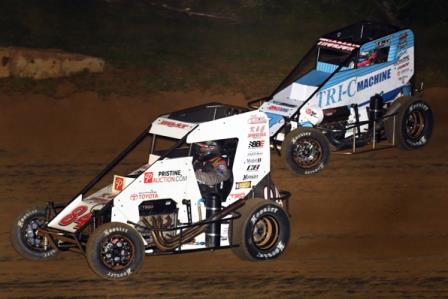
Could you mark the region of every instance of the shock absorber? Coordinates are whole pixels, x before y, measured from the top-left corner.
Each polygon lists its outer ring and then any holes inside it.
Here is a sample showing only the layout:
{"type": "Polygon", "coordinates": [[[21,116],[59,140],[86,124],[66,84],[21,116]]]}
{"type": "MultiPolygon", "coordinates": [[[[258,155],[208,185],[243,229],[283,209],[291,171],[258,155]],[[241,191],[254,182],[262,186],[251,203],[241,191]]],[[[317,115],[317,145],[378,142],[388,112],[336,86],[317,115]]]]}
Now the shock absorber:
{"type": "MultiPolygon", "coordinates": [[[[220,242],[221,234],[220,236],[221,226],[220,222],[214,222],[209,224],[206,233],[206,247],[220,247],[220,242]]],[[[215,194],[210,195],[212,196],[207,197],[205,202],[206,208],[206,219],[210,219],[214,215],[220,212],[221,208],[222,208],[221,203],[221,198],[215,194]]]]}
{"type": "Polygon", "coordinates": [[[377,94],[372,97],[371,97],[369,105],[369,128],[375,135],[375,141],[379,141],[381,132],[381,128],[378,124],[381,120],[383,116],[383,109],[384,101],[382,97],[377,94]],[[375,123],[375,127],[373,127],[374,125],[375,123]]]}

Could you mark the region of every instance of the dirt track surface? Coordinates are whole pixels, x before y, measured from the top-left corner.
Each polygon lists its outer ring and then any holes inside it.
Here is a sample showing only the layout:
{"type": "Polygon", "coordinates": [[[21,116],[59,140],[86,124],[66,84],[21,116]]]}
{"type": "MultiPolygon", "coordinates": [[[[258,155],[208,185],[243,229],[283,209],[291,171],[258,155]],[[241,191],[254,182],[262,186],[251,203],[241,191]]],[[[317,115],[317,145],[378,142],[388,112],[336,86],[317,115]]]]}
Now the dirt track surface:
{"type": "MultiPolygon", "coordinates": [[[[277,185],[293,194],[291,203],[292,227],[291,241],[284,255],[276,261],[255,263],[241,261],[228,250],[161,257],[147,257],[141,271],[131,280],[120,282],[103,281],[92,272],[81,255],[66,253],[55,261],[31,262],[19,257],[9,244],[9,229],[15,215],[30,207],[44,205],[48,201],[68,201],[104,165],[160,113],[214,100],[243,105],[245,100],[239,95],[208,95],[197,92],[161,94],[146,98],[110,97],[104,100],[93,93],[70,94],[58,99],[24,95],[0,96],[0,220],[0,297],[8,298],[90,297],[108,298],[139,297],[246,297],[269,298],[277,297],[356,298],[448,298],[448,200],[447,196],[448,160],[448,110],[445,102],[448,95],[448,88],[427,90],[426,96],[435,111],[435,128],[432,140],[424,149],[413,151],[387,150],[353,156],[332,155],[329,167],[318,175],[304,178],[293,177],[280,162],[279,158],[273,155],[273,175],[277,185]]],[[[139,150],[140,156],[130,158],[126,165],[141,164],[145,159],[144,150],[139,150]]]]}

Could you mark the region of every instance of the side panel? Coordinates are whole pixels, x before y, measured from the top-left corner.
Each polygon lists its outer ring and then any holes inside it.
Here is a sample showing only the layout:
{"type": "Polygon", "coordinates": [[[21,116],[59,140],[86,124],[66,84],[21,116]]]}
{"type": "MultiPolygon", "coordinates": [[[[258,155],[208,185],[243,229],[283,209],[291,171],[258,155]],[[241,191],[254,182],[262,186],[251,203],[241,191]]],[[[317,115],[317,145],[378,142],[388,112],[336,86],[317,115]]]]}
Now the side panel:
{"type": "Polygon", "coordinates": [[[96,193],[105,195],[103,196],[98,195],[98,196],[82,199],[82,195],[80,195],[74,200],[63,210],[54,218],[50,222],[47,226],[72,233],[75,232],[90,220],[92,211],[95,210],[101,209],[105,204],[111,200],[112,196],[110,192],[111,190],[111,186],[109,186],[103,189],[96,193]]]}
{"type": "Polygon", "coordinates": [[[359,51],[362,53],[372,51],[386,46],[389,47],[388,57],[386,62],[364,66],[351,70],[344,70],[334,75],[302,110],[308,106],[314,106],[326,109],[356,103],[361,106],[369,102],[370,97],[376,94],[382,95],[386,101],[394,100],[402,90],[409,82],[414,73],[414,40],[412,31],[408,30],[403,30],[386,37],[364,44],[359,51]]]}
{"type": "MultiPolygon", "coordinates": [[[[126,188],[114,198],[114,208],[112,212],[112,221],[118,221],[122,222],[131,221],[137,223],[139,220],[139,212],[138,207],[144,201],[160,199],[172,199],[176,202],[179,209],[179,221],[185,223],[188,221],[186,206],[182,204],[183,199],[190,200],[192,205],[196,205],[201,196],[192,165],[192,157],[182,157],[184,158],[166,159],[155,162],[153,165],[138,177],[126,188]]],[[[192,206],[192,215],[193,221],[197,221],[198,217],[197,213],[198,209],[192,206]]]]}
{"type": "Polygon", "coordinates": [[[249,112],[222,119],[217,120],[200,124],[187,138],[188,143],[199,142],[209,140],[215,140],[233,138],[238,138],[238,144],[233,165],[233,185],[227,200],[222,204],[226,206],[246,196],[261,180],[264,176],[270,172],[270,152],[268,118],[265,113],[258,111],[249,112]]]}

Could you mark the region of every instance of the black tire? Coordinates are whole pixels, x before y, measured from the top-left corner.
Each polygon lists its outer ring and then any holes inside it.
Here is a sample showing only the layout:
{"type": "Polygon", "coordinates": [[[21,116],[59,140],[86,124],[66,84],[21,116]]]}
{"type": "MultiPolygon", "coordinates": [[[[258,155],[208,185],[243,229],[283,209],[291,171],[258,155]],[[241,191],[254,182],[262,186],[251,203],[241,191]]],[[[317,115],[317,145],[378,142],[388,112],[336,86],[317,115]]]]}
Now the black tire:
{"type": "Polygon", "coordinates": [[[145,252],[143,240],[137,231],[127,224],[115,222],[110,222],[99,227],[89,238],[86,249],[86,257],[89,265],[94,272],[104,279],[113,280],[120,280],[125,279],[137,272],[142,265],[145,252]]]}
{"type": "MultiPolygon", "coordinates": [[[[422,99],[417,97],[401,97],[394,102],[390,107],[387,114],[391,114],[397,112],[395,124],[395,144],[401,149],[411,150],[419,148],[427,144],[432,134],[433,122],[433,114],[429,104],[422,99]]],[[[385,130],[387,138],[391,143],[393,141],[394,131],[393,117],[388,117],[385,121],[385,130]]]]}
{"type": "Polygon", "coordinates": [[[12,245],[19,254],[28,259],[35,260],[46,260],[55,258],[59,251],[51,247],[49,241],[44,237],[37,234],[37,228],[43,228],[48,223],[46,209],[44,208],[33,208],[18,216],[12,225],[10,233],[10,240],[12,245]]]}
{"type": "Polygon", "coordinates": [[[237,247],[232,247],[234,254],[244,260],[248,260],[252,261],[274,259],[281,255],[284,251],[288,243],[290,236],[290,225],[288,216],[285,210],[275,202],[269,200],[254,198],[256,199],[248,199],[244,206],[237,211],[241,214],[241,217],[233,221],[232,226],[232,245],[240,245],[237,247]]]}
{"type": "Polygon", "coordinates": [[[298,128],[288,133],[285,138],[282,144],[282,158],[285,164],[291,171],[297,175],[307,175],[314,174],[322,170],[327,164],[330,154],[329,144],[327,139],[320,130],[313,128],[298,128]]]}

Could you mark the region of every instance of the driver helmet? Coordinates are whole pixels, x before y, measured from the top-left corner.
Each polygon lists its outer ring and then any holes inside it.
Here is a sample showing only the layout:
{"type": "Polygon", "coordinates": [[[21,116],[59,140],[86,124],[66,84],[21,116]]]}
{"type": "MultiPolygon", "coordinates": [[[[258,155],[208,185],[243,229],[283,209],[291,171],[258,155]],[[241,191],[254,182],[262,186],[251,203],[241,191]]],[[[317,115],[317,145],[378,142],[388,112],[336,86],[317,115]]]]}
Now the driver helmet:
{"type": "Polygon", "coordinates": [[[214,154],[219,154],[220,151],[218,143],[215,141],[205,141],[207,142],[202,142],[196,143],[196,150],[199,155],[203,157],[214,154]]]}

